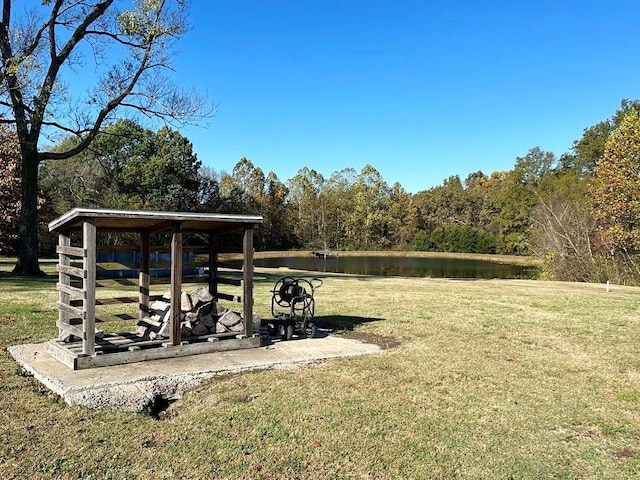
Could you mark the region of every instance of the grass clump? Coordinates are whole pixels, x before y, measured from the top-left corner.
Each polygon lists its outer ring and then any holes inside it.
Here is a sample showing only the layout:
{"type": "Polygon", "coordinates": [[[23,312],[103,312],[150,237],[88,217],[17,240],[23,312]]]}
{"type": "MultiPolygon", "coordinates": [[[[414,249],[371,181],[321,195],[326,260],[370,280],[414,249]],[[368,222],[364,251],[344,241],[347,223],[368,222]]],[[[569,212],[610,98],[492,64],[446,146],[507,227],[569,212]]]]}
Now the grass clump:
{"type": "MultiPolygon", "coordinates": [[[[335,333],[396,340],[383,354],[331,361],[295,369],[253,372],[217,378],[170,406],[163,421],[128,413],[71,408],[41,390],[33,380],[21,375],[5,349],[10,344],[45,341],[55,336],[55,277],[30,282],[0,275],[0,420],[3,424],[0,457],[3,478],[188,478],[279,479],[534,478],[632,479],[640,477],[640,329],[637,288],[614,286],[608,294],[602,285],[509,280],[469,281],[439,279],[371,278],[328,274],[316,296],[317,321],[335,333]]],[[[270,316],[270,291],[280,272],[258,269],[255,297],[256,314],[270,316]]]]}

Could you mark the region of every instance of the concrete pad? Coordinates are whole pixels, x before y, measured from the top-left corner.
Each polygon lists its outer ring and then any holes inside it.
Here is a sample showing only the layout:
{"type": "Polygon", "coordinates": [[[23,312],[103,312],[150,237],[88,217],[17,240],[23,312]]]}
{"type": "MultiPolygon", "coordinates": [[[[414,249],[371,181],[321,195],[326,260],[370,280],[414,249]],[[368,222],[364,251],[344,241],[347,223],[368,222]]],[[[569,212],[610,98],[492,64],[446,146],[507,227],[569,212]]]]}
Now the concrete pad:
{"type": "Polygon", "coordinates": [[[284,368],[335,358],[378,353],[382,351],[379,346],[365,343],[355,340],[328,335],[320,338],[277,341],[266,346],[257,348],[212,353],[81,370],[71,370],[48,354],[46,344],[28,344],[10,347],[8,351],[20,365],[46,387],[62,397],[70,405],[80,405],[90,408],[117,409],[142,413],[152,413],[159,403],[178,399],[187,391],[194,388],[213,376],[250,370],[284,368]]]}

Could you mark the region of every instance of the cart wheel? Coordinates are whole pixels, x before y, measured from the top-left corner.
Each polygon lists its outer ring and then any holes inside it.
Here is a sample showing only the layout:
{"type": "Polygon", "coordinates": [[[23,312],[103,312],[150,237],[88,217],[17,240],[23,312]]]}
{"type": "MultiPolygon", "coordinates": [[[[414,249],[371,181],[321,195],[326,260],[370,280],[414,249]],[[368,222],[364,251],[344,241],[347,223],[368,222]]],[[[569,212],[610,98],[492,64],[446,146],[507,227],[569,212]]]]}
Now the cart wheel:
{"type": "Polygon", "coordinates": [[[313,338],[316,336],[317,332],[317,326],[312,322],[308,322],[305,331],[305,333],[307,337],[313,338]]]}
{"type": "Polygon", "coordinates": [[[275,337],[277,332],[276,326],[272,323],[268,323],[267,327],[269,336],[271,337],[275,337]]]}
{"type": "Polygon", "coordinates": [[[294,332],[294,328],[292,324],[288,324],[286,328],[286,340],[291,340],[293,336],[294,332]]]}
{"type": "Polygon", "coordinates": [[[281,324],[279,328],[279,333],[283,341],[284,340],[291,340],[293,336],[294,329],[292,324],[288,323],[290,324],[281,324]]]}

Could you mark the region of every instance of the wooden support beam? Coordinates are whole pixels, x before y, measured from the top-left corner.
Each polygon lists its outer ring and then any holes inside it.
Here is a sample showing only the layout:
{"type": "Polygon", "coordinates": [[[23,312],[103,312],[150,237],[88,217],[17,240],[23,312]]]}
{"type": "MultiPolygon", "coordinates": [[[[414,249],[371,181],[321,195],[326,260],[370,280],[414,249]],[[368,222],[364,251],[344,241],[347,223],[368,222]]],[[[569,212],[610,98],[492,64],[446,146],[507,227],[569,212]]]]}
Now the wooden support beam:
{"type": "Polygon", "coordinates": [[[148,315],[150,302],[150,237],[150,233],[147,229],[140,233],[140,254],[139,277],[139,318],[141,319],[148,315]]]}
{"type": "Polygon", "coordinates": [[[213,234],[209,233],[209,252],[208,256],[209,282],[209,292],[214,300],[218,301],[218,285],[219,281],[218,274],[218,260],[219,238],[218,234],[213,234]]]}
{"type": "Polygon", "coordinates": [[[170,326],[170,341],[173,346],[180,345],[181,339],[181,327],[180,323],[181,311],[182,275],[182,226],[181,222],[173,222],[172,228],[171,251],[171,289],[170,326]]]}
{"type": "Polygon", "coordinates": [[[88,219],[83,222],[83,246],[86,252],[86,256],[83,263],[85,274],[83,281],[83,289],[86,296],[83,300],[83,354],[93,356],[95,353],[95,312],[96,268],[96,242],[97,238],[96,231],[95,219],[88,219]]]}
{"type": "Polygon", "coordinates": [[[157,223],[151,227],[151,232],[153,233],[157,233],[169,230],[172,230],[174,222],[167,220],[165,220],[157,223]]]}
{"type": "Polygon", "coordinates": [[[244,331],[244,335],[249,338],[253,336],[253,227],[244,229],[243,248],[243,293],[242,297],[243,303],[244,331]]]}

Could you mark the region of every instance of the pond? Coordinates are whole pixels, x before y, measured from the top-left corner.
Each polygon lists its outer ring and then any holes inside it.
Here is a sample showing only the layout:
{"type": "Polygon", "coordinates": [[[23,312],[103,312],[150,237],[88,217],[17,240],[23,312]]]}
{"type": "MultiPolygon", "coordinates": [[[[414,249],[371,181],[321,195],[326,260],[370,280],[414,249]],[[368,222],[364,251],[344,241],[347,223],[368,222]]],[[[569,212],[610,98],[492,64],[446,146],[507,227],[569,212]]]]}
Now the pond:
{"type": "Polygon", "coordinates": [[[305,270],[332,273],[341,273],[365,275],[445,278],[491,279],[495,278],[508,279],[536,279],[539,275],[539,270],[536,266],[525,265],[507,264],[490,261],[472,259],[433,257],[362,256],[341,256],[330,258],[318,258],[311,256],[293,256],[254,259],[254,266],[272,268],[285,267],[296,270],[305,270]]]}

